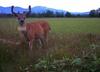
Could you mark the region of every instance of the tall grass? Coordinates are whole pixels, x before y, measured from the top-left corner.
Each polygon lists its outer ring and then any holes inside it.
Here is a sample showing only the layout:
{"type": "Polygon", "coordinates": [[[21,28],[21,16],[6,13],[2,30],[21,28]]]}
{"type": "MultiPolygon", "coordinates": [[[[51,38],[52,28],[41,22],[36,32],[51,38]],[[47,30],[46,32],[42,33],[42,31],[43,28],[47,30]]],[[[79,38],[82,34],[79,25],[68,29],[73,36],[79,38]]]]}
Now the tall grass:
{"type": "MultiPolygon", "coordinates": [[[[48,21],[50,25],[52,30],[49,36],[48,48],[44,49],[39,49],[34,47],[31,55],[29,54],[29,50],[26,44],[25,44],[18,46],[14,46],[1,43],[0,44],[0,69],[5,72],[24,72],[28,69],[30,71],[34,71],[34,65],[39,63],[38,61],[39,59],[47,57],[48,60],[50,58],[46,56],[51,56],[52,58],[52,60],[59,60],[63,58],[64,57],[66,57],[72,60],[74,59],[81,58],[88,56],[92,56],[93,58],[93,55],[97,57],[98,59],[100,56],[100,27],[100,19],[98,18],[49,18],[45,19],[43,18],[42,20],[46,20],[48,21]]],[[[17,29],[18,24],[15,18],[4,18],[0,19],[0,38],[4,38],[9,40],[13,40],[15,41],[19,40],[19,37],[17,29]]],[[[27,22],[38,20],[41,20],[41,19],[28,18],[26,21],[27,22]]],[[[40,63],[42,61],[41,59],[40,63]]],[[[54,72],[56,72],[55,70],[54,72]]],[[[52,62],[51,63],[52,65],[52,62]]]]}

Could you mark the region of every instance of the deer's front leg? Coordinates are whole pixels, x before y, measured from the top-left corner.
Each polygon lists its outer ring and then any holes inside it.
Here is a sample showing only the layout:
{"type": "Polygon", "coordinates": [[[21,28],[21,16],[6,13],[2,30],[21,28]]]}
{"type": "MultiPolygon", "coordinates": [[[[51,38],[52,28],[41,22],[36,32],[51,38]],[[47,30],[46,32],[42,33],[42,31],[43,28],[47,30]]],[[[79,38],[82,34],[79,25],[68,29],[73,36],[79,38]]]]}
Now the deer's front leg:
{"type": "Polygon", "coordinates": [[[33,44],[33,40],[30,40],[29,43],[29,47],[32,52],[33,44]]]}

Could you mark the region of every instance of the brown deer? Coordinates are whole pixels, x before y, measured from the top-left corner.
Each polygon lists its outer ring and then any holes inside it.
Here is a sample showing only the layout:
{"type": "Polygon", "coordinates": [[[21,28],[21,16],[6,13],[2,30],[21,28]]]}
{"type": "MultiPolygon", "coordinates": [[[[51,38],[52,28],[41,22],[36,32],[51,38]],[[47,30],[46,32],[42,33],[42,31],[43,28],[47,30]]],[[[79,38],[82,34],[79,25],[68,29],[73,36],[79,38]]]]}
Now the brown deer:
{"type": "Polygon", "coordinates": [[[20,34],[21,40],[21,41],[25,40],[27,43],[28,41],[29,47],[32,51],[33,45],[33,41],[36,41],[34,40],[38,41],[39,45],[41,45],[41,47],[43,47],[47,44],[48,34],[51,29],[47,21],[41,21],[43,20],[31,22],[29,23],[25,23],[26,16],[30,14],[31,12],[31,6],[29,6],[29,11],[27,12],[19,13],[15,13],[14,10],[14,6],[12,6],[11,9],[12,14],[17,17],[17,19],[19,23],[18,30],[20,34]]]}

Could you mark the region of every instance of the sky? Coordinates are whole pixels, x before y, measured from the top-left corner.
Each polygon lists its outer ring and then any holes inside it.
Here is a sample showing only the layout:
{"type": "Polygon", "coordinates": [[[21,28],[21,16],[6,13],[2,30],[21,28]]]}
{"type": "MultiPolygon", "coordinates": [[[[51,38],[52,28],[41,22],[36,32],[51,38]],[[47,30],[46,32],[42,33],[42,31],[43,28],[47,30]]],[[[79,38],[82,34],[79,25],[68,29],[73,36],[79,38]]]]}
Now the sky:
{"type": "Polygon", "coordinates": [[[5,7],[14,5],[15,6],[23,7],[24,8],[28,8],[28,5],[31,5],[32,7],[39,6],[43,6],[51,8],[65,10],[71,12],[85,12],[89,11],[93,9],[97,9],[100,8],[100,0],[0,0],[0,6],[4,6],[5,7]]]}

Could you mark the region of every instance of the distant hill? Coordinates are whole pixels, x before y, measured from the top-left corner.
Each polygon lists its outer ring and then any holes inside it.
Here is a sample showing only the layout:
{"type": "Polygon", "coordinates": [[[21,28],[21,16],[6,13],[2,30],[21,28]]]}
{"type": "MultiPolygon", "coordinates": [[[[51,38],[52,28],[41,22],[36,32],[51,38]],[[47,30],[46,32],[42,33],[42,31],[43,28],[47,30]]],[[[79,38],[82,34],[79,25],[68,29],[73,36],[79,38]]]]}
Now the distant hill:
{"type": "Polygon", "coordinates": [[[76,15],[85,16],[89,15],[89,12],[71,12],[72,15],[76,15]]]}
{"type": "MultiPolygon", "coordinates": [[[[49,10],[55,12],[67,12],[63,10],[61,10],[50,8],[45,7],[41,6],[37,6],[35,7],[30,8],[32,9],[32,12],[37,13],[41,13],[45,12],[49,10]]],[[[11,7],[4,7],[0,6],[0,13],[9,14],[11,14],[11,7]]],[[[15,7],[14,10],[15,12],[19,12],[28,11],[28,9],[23,8],[19,7],[15,7]]]]}
{"type": "MultiPolygon", "coordinates": [[[[7,14],[11,14],[11,7],[4,7],[0,6],[0,13],[7,14]]],[[[21,12],[25,10],[24,8],[19,7],[15,7],[14,10],[15,12],[19,12],[20,11],[21,12]]]]}
{"type": "MultiPolygon", "coordinates": [[[[46,7],[42,6],[38,6],[30,8],[32,9],[32,13],[41,13],[45,12],[49,10],[53,12],[54,13],[59,12],[60,13],[64,12],[62,13],[66,13],[67,11],[56,9],[46,7]]],[[[4,7],[0,6],[0,13],[5,14],[11,14],[11,7],[4,7]]],[[[22,12],[24,11],[28,11],[28,9],[23,8],[19,7],[15,7],[14,10],[14,11],[18,13],[19,12],[23,13],[22,12]]],[[[88,12],[70,12],[71,14],[76,15],[80,14],[81,15],[88,15],[90,13],[88,12]]]]}

